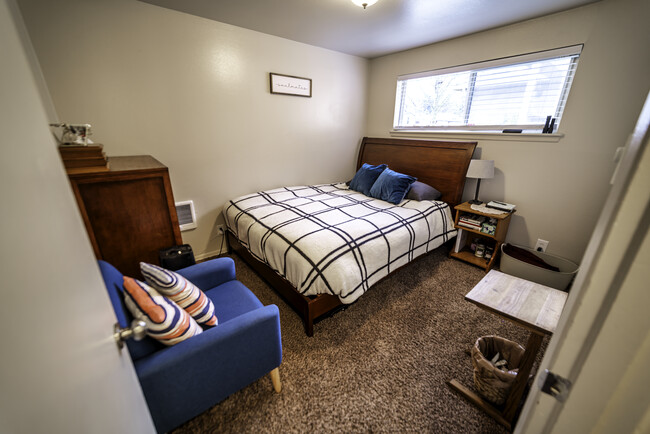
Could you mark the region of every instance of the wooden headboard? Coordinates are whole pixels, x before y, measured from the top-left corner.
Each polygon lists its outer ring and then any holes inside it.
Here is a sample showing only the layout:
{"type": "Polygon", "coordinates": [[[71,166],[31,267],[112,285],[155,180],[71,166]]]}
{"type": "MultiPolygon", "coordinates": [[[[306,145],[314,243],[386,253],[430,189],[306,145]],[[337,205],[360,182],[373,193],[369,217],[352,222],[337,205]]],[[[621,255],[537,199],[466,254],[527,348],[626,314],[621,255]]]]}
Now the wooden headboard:
{"type": "Polygon", "coordinates": [[[416,177],[420,181],[430,185],[442,193],[441,200],[447,202],[452,208],[460,203],[465,183],[466,175],[470,160],[477,144],[476,142],[450,142],[423,140],[377,138],[364,137],[362,141],[357,164],[357,171],[363,163],[375,165],[385,163],[393,170],[416,177]]]}

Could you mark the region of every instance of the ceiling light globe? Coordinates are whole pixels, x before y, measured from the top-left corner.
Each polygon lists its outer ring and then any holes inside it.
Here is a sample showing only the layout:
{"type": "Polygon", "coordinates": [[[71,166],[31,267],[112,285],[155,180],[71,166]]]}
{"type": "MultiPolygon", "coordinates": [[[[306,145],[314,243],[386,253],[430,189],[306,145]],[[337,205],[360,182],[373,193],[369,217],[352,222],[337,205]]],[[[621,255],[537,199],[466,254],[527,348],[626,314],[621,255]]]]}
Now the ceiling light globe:
{"type": "Polygon", "coordinates": [[[366,9],[366,7],[370,6],[376,3],[379,0],[351,0],[354,4],[365,9],[366,9]]]}

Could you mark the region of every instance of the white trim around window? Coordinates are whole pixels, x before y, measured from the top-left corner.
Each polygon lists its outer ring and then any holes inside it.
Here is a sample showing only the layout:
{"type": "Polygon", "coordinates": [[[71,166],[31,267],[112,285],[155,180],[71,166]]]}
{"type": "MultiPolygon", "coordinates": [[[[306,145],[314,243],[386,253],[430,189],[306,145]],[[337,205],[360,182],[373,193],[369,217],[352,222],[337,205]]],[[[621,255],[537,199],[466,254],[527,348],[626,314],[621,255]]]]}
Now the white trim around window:
{"type": "Polygon", "coordinates": [[[481,135],[499,133],[506,129],[523,130],[518,135],[533,137],[540,133],[556,136],[583,45],[572,46],[429,71],[400,75],[397,80],[397,86],[394,123],[391,135],[415,134],[419,136],[425,133],[441,132],[448,134],[464,133],[481,135]]]}

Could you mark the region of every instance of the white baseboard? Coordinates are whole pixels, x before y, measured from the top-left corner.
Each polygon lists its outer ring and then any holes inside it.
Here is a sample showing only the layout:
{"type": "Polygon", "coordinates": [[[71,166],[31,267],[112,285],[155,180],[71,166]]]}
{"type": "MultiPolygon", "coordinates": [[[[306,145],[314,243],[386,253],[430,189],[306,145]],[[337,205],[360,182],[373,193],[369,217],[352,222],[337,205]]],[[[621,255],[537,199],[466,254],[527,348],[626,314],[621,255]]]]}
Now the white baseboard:
{"type": "Polygon", "coordinates": [[[199,262],[216,257],[228,251],[226,250],[227,251],[215,250],[214,251],[206,252],[199,254],[195,255],[195,258],[196,262],[199,262]]]}

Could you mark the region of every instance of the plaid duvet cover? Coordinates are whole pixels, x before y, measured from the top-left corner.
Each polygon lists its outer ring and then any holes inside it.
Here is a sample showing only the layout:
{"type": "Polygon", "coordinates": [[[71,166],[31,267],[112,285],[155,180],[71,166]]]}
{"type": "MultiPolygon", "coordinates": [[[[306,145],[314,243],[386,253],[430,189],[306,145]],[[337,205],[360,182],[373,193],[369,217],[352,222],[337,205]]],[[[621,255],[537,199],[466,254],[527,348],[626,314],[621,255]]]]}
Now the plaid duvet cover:
{"type": "Polygon", "coordinates": [[[355,302],[368,288],[394,270],[417,257],[438,247],[456,235],[449,206],[445,202],[404,200],[398,205],[371,198],[348,188],[344,183],[307,186],[285,187],[242,196],[228,202],[223,209],[227,227],[250,253],[287,280],[303,295],[334,294],[345,304],[355,302]]]}

